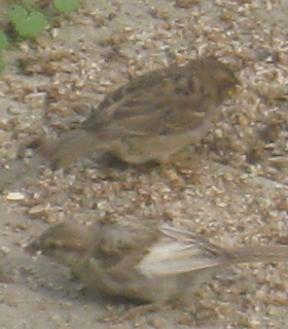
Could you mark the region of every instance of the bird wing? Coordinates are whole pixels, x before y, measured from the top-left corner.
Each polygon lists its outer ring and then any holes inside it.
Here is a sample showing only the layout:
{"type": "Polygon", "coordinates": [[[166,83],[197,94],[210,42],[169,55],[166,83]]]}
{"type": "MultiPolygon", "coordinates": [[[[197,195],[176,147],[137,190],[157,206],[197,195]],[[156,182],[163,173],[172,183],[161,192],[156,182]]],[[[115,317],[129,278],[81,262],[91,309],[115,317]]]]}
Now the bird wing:
{"type": "Polygon", "coordinates": [[[182,67],[173,66],[160,70],[153,71],[134,79],[130,82],[114,91],[104,99],[97,109],[93,110],[90,116],[83,124],[84,129],[87,129],[97,133],[117,137],[130,135],[141,136],[165,135],[170,134],[181,133],[191,129],[196,128],[201,124],[207,108],[207,97],[203,96],[203,87],[200,78],[196,71],[197,67],[191,62],[182,67]]]}
{"type": "Polygon", "coordinates": [[[138,271],[147,276],[166,276],[189,272],[219,266],[229,256],[224,249],[218,247],[210,243],[206,240],[185,230],[182,230],[163,225],[160,229],[162,233],[162,238],[156,243],[152,245],[148,253],[144,257],[137,267],[138,271]]]}
{"type": "Polygon", "coordinates": [[[159,232],[157,227],[153,221],[147,223],[147,221],[144,226],[137,222],[130,221],[126,222],[118,222],[104,223],[102,229],[98,231],[99,241],[99,247],[104,257],[108,258],[115,259],[115,262],[121,262],[124,258],[129,257],[131,253],[138,253],[142,257],[141,255],[146,253],[147,246],[149,247],[157,240],[159,236],[159,232]]]}

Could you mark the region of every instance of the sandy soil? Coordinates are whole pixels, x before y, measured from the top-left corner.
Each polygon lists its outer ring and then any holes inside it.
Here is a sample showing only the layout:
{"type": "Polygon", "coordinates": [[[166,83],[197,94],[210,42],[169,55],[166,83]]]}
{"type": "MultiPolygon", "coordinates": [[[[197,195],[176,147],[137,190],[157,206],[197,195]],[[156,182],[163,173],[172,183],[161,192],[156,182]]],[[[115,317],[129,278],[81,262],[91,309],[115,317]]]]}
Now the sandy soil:
{"type": "Polygon", "coordinates": [[[220,1],[175,0],[141,1],[86,1],[80,12],[55,22],[53,28],[34,42],[22,42],[7,53],[7,69],[0,82],[1,197],[0,212],[0,328],[58,328],[254,328],[286,328],[288,300],[288,264],[243,265],[220,274],[200,290],[187,309],[175,307],[144,315],[122,323],[108,319],[134,307],[126,302],[113,300],[89,294],[81,284],[70,277],[69,271],[41,257],[34,259],[24,253],[22,246],[53,223],[65,220],[88,222],[109,216],[122,220],[128,217],[141,221],[153,218],[170,219],[173,223],[196,231],[222,246],[288,243],[288,68],[287,1],[240,0],[220,1]],[[81,122],[90,111],[91,105],[97,104],[105,94],[137,74],[175,62],[179,63],[204,54],[216,55],[236,69],[242,84],[241,92],[223,107],[222,119],[196,150],[192,149],[186,161],[175,159],[175,164],[164,169],[149,166],[137,167],[108,166],[102,161],[83,160],[66,171],[60,170],[53,173],[45,163],[38,171],[23,174],[34,155],[34,149],[23,149],[22,159],[18,159],[19,148],[43,134],[60,134],[81,122]]]}

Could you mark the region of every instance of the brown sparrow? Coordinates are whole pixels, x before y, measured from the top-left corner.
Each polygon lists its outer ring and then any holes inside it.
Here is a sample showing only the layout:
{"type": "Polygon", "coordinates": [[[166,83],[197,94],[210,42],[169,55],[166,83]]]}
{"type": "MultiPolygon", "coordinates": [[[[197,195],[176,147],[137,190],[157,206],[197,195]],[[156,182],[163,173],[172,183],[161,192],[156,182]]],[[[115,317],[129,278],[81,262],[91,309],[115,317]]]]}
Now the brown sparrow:
{"type": "Polygon", "coordinates": [[[93,109],[90,115],[82,124],[80,128],[64,134],[59,141],[44,142],[40,152],[51,161],[53,166],[66,166],[78,159],[96,151],[102,153],[110,153],[129,163],[138,164],[150,161],[166,162],[170,156],[188,144],[198,142],[208,131],[212,123],[219,115],[219,106],[229,95],[229,91],[235,87],[238,81],[233,72],[224,64],[213,58],[201,58],[203,59],[192,60],[183,66],[172,65],[166,68],[149,72],[132,80],[105,97],[98,107],[93,109]]]}
{"type": "Polygon", "coordinates": [[[244,247],[225,249],[215,246],[203,238],[188,231],[171,227],[165,224],[155,226],[154,223],[142,225],[138,223],[116,223],[110,222],[98,223],[91,227],[66,222],[51,227],[38,238],[27,246],[27,250],[32,252],[39,251],[60,263],[70,267],[73,273],[88,287],[112,296],[120,296],[159,305],[175,299],[184,302],[191,301],[191,294],[214,273],[232,264],[251,262],[274,262],[288,259],[288,246],[270,246],[244,247]]]}

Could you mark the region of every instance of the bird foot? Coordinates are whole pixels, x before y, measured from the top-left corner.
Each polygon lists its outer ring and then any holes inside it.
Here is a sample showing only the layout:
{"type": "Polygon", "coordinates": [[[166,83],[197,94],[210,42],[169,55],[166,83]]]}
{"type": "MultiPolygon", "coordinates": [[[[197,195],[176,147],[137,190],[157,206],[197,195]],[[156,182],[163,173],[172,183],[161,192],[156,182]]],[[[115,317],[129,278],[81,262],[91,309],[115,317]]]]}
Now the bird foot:
{"type": "Polygon", "coordinates": [[[135,306],[124,313],[125,312],[117,313],[119,314],[108,315],[108,316],[101,319],[101,322],[115,322],[119,323],[131,320],[133,320],[148,313],[157,311],[160,307],[160,305],[156,304],[146,304],[148,305],[143,305],[135,306]]]}

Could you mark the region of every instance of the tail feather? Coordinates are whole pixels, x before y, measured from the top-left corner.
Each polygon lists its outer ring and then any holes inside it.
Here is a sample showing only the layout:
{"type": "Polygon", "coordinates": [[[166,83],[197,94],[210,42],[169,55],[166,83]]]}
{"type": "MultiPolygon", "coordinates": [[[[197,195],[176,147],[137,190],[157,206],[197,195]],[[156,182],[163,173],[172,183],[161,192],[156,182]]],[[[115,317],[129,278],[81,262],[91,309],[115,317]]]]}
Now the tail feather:
{"type": "Polygon", "coordinates": [[[266,246],[246,247],[236,248],[228,251],[230,256],[229,259],[230,263],[238,264],[240,263],[263,262],[271,262],[288,261],[288,246],[282,245],[275,246],[266,246]]]}
{"type": "Polygon", "coordinates": [[[107,147],[107,142],[102,142],[98,139],[96,135],[90,132],[81,129],[77,129],[70,132],[63,134],[59,140],[44,140],[41,145],[39,150],[40,154],[51,162],[52,167],[56,168],[61,167],[66,167],[75,161],[86,156],[87,156],[96,151],[104,151],[107,147]]]}

